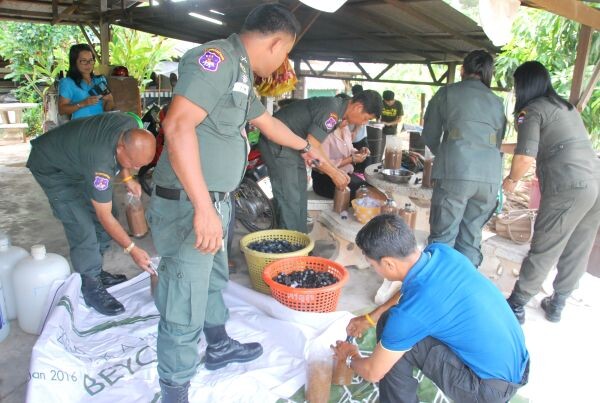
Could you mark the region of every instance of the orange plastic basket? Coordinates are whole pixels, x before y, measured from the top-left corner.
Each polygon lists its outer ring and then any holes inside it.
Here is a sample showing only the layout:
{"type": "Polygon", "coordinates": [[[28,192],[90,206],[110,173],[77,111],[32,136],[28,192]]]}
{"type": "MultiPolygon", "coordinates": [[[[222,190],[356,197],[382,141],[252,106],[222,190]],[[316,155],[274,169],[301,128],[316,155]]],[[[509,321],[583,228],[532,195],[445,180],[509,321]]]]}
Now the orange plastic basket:
{"type": "Polygon", "coordinates": [[[270,288],[272,296],[278,301],[284,305],[295,310],[313,312],[335,312],[338,303],[342,288],[348,280],[349,275],[345,267],[338,263],[324,258],[307,256],[305,257],[292,257],[272,262],[265,267],[262,276],[264,281],[270,288]],[[313,269],[318,272],[329,272],[339,281],[334,284],[326,287],[309,289],[305,288],[293,288],[280,284],[272,279],[280,273],[287,274],[297,270],[313,269]]]}

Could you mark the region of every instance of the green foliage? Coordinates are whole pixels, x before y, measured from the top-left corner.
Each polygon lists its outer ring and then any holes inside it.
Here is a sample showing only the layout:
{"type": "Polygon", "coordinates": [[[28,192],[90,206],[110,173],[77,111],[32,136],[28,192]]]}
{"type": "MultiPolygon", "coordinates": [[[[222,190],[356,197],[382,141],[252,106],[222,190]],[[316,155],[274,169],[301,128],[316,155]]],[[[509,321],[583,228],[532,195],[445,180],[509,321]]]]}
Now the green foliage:
{"type": "Polygon", "coordinates": [[[0,56],[11,62],[9,66],[12,71],[7,77],[17,81],[21,84],[16,93],[19,100],[25,102],[41,102],[44,89],[53,83],[60,71],[68,69],[68,50],[71,45],[81,40],[82,36],[78,28],[71,26],[8,22],[4,22],[0,35],[0,56]]]}
{"type": "Polygon", "coordinates": [[[36,137],[42,134],[43,116],[42,106],[41,104],[36,107],[24,110],[22,118],[23,122],[28,124],[27,134],[26,132],[27,137],[36,137]]]}
{"type": "Polygon", "coordinates": [[[112,65],[122,65],[127,67],[129,75],[137,79],[141,91],[143,91],[146,85],[151,81],[150,76],[157,63],[164,60],[169,60],[175,56],[174,45],[170,39],[149,34],[120,27],[114,26],[112,38],[110,45],[110,57],[112,65]]]}
{"type": "MultiPolygon", "coordinates": [[[[512,87],[512,74],[519,65],[528,60],[537,60],[546,66],[550,73],[553,81],[553,85],[558,93],[565,98],[569,98],[579,32],[579,24],[575,22],[547,12],[531,9],[521,10],[513,26],[513,39],[503,49],[496,61],[496,76],[502,85],[512,87]]],[[[592,94],[591,99],[582,113],[582,117],[596,147],[600,146],[600,92],[597,88],[592,94]]],[[[600,60],[600,35],[597,30],[593,35],[585,78],[590,78],[594,67],[600,60]]]]}

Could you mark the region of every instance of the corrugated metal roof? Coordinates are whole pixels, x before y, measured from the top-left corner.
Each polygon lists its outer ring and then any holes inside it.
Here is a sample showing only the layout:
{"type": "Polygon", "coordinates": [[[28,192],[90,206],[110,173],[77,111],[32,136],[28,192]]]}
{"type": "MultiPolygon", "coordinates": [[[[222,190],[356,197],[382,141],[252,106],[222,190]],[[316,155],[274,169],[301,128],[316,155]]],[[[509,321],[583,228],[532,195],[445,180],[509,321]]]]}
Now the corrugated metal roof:
{"type": "MultiPolygon", "coordinates": [[[[495,53],[500,49],[495,48],[475,22],[440,0],[349,0],[335,14],[321,13],[295,0],[278,1],[293,10],[301,24],[309,27],[292,51],[291,58],[327,60],[349,60],[358,62],[411,63],[459,61],[470,51],[477,48],[483,48],[495,53]]],[[[191,0],[173,3],[162,0],[159,6],[151,7],[147,4],[128,0],[108,0],[108,9],[102,16],[112,23],[156,34],[200,43],[227,36],[239,30],[248,12],[256,5],[270,1],[252,0],[191,0]],[[219,26],[190,16],[188,12],[195,12],[221,19],[225,25],[219,26]],[[223,12],[223,16],[210,13],[211,9],[223,12]]],[[[52,8],[52,0],[3,0],[0,4],[0,18],[48,22],[97,24],[100,19],[100,1],[90,0],[57,0],[56,7],[52,8]]]]}

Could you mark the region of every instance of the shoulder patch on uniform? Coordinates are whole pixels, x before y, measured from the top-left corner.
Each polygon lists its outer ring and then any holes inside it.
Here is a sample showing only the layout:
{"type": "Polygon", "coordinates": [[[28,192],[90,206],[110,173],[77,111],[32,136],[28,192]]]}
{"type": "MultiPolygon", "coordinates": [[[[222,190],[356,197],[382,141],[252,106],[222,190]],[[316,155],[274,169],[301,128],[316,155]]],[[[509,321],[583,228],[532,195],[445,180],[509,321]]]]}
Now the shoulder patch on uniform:
{"type": "Polygon", "coordinates": [[[108,189],[110,181],[110,177],[105,174],[102,174],[96,173],[96,176],[94,177],[93,184],[94,188],[100,191],[104,191],[104,190],[108,189]]]}
{"type": "Polygon", "coordinates": [[[338,115],[335,113],[330,113],[329,117],[327,119],[324,124],[327,129],[328,130],[332,130],[335,126],[338,120],[338,115]]]}
{"type": "Polygon", "coordinates": [[[221,62],[225,60],[223,53],[219,49],[215,48],[207,48],[198,60],[199,65],[205,70],[212,72],[217,71],[221,62]]]}
{"type": "Polygon", "coordinates": [[[523,110],[518,114],[516,122],[518,126],[519,125],[522,124],[525,119],[526,111],[523,110]]]}

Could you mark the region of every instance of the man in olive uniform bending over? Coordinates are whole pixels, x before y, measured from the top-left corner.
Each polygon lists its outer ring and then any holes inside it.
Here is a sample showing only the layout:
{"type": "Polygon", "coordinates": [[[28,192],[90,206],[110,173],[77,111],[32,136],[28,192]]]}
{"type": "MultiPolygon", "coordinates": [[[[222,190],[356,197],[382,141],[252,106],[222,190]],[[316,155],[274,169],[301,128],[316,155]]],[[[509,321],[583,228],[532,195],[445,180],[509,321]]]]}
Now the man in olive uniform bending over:
{"type": "Polygon", "coordinates": [[[151,133],[138,127],[138,119],[127,113],[108,113],[74,120],[51,130],[31,142],[32,148],[27,165],[47,196],[55,217],[62,222],[70,248],[70,256],[73,267],[82,277],[82,293],[86,304],[105,315],[116,315],[125,311],[123,305],[106,291],[106,287],[126,280],[122,274],[116,276],[102,270],[102,256],[109,247],[111,238],[125,250],[139,267],[150,272],[148,254],[133,242],[113,214],[113,184],[119,175],[130,193],[141,196],[141,185],[132,179],[129,170],[136,169],[149,163],[155,154],[155,138],[151,133]]]}
{"type": "Polygon", "coordinates": [[[483,227],[495,210],[501,179],[501,161],[500,146],[505,133],[506,121],[502,99],[494,94],[490,88],[494,65],[492,56],[484,50],[475,50],[465,57],[461,71],[462,81],[441,88],[429,102],[425,115],[422,136],[424,142],[436,156],[432,176],[435,181],[431,204],[429,243],[444,243],[453,247],[467,257],[477,268],[481,263],[483,256],[480,250],[483,227]]]}
{"type": "Polygon", "coordinates": [[[275,142],[295,150],[309,160],[322,158],[318,152],[310,150],[306,140],[296,136],[283,124],[268,114],[253,91],[254,73],[266,78],[281,65],[292,48],[300,26],[291,12],[282,5],[266,4],[254,8],[247,17],[240,34],[234,34],[226,39],[209,42],[187,52],[179,65],[179,78],[164,126],[167,152],[163,152],[153,175],[155,185],[148,213],[154,243],[161,258],[155,301],[160,314],[157,345],[158,370],[163,402],[187,402],[190,380],[195,374],[199,363],[198,342],[203,330],[208,345],[205,356],[205,369],[216,370],[234,362],[248,362],[262,355],[262,346],[258,343],[241,343],[228,337],[225,325],[229,315],[221,293],[228,280],[227,252],[224,245],[231,208],[230,194],[242,180],[247,159],[248,143],[242,130],[248,120],[275,142]]]}
{"type": "MultiPolygon", "coordinates": [[[[375,91],[367,90],[359,93],[351,99],[344,99],[336,97],[319,97],[297,101],[279,110],[274,116],[281,121],[295,133],[307,139],[312,146],[320,148],[320,143],[340,124],[363,125],[381,114],[382,106],[381,96],[375,91]]],[[[275,202],[275,211],[278,227],[307,233],[307,176],[303,160],[294,149],[277,144],[268,139],[261,137],[259,147],[262,156],[269,170],[275,202]]],[[[345,188],[349,182],[349,176],[343,171],[333,166],[329,160],[321,159],[318,168],[321,172],[329,176],[337,188],[345,188]]]]}

